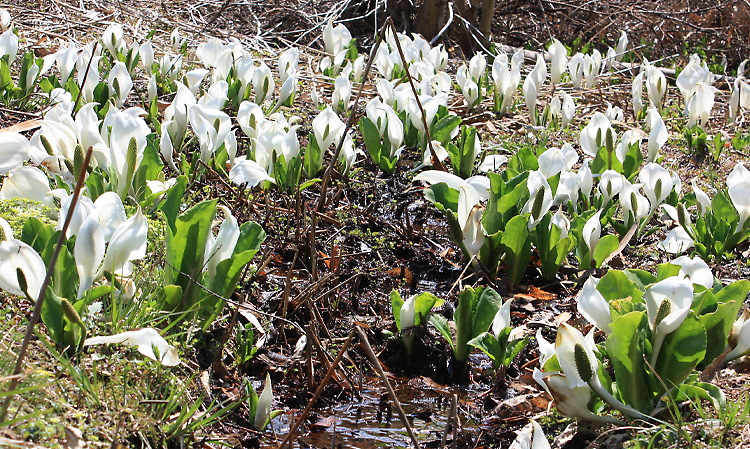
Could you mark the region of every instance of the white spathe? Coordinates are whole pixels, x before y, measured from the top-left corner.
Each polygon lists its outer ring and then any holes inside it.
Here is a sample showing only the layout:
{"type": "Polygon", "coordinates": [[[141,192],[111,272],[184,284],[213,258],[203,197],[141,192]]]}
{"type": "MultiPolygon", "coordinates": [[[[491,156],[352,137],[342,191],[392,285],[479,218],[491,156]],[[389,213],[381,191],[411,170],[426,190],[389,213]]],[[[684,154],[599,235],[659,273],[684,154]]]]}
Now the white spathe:
{"type": "Polygon", "coordinates": [[[153,360],[160,361],[163,366],[175,366],[181,363],[179,356],[175,348],[171,345],[153,328],[144,328],[139,330],[123,332],[112,336],[102,336],[92,337],[85,340],[84,346],[89,346],[99,344],[107,344],[120,343],[129,346],[135,346],[141,354],[153,360]],[[156,348],[159,354],[158,360],[153,348],[156,348]]]}

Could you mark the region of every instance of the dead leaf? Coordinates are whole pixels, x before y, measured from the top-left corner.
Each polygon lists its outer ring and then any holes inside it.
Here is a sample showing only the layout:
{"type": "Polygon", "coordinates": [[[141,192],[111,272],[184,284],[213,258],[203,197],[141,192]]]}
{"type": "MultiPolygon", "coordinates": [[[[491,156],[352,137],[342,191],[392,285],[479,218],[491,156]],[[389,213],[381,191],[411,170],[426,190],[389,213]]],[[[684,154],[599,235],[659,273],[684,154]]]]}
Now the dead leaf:
{"type": "Polygon", "coordinates": [[[3,129],[0,129],[0,133],[5,132],[16,132],[18,133],[26,131],[35,129],[41,126],[42,122],[41,120],[31,119],[11,126],[3,129]]]}
{"type": "Polygon", "coordinates": [[[82,449],[86,446],[83,441],[83,437],[82,432],[78,429],[69,425],[68,427],[65,427],[66,441],[66,449],[82,449]]]}
{"type": "Polygon", "coordinates": [[[519,395],[501,402],[495,409],[496,414],[501,417],[508,417],[520,414],[525,414],[537,413],[541,411],[546,411],[550,401],[546,393],[531,393],[519,395]]]}
{"type": "Polygon", "coordinates": [[[533,297],[537,299],[545,301],[549,301],[558,298],[557,294],[547,292],[534,286],[530,286],[529,289],[528,294],[533,297]]]}
{"type": "Polygon", "coordinates": [[[332,426],[337,423],[337,418],[334,416],[328,416],[330,417],[323,418],[314,423],[309,426],[311,427],[318,428],[319,431],[322,428],[327,428],[332,426]]]}
{"type": "Polygon", "coordinates": [[[398,279],[405,279],[407,284],[411,284],[413,277],[412,273],[406,267],[402,266],[403,267],[398,267],[387,271],[386,273],[398,279]]]}

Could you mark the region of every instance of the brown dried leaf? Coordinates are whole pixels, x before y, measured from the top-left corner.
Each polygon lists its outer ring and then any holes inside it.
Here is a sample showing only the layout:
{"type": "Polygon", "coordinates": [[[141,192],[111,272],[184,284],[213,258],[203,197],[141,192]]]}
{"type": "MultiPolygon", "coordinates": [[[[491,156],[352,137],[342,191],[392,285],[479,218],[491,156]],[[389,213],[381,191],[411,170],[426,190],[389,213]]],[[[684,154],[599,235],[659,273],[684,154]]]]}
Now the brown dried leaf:
{"type": "Polygon", "coordinates": [[[5,132],[22,132],[35,129],[41,126],[42,123],[41,120],[32,119],[24,121],[3,129],[0,129],[0,133],[5,132]]]}

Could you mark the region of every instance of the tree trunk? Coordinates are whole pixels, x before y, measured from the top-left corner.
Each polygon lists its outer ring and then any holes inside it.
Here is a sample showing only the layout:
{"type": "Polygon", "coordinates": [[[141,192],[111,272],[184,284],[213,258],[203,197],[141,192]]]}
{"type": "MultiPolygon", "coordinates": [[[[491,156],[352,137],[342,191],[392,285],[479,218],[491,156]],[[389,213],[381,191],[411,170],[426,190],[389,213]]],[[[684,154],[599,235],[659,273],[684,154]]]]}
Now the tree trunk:
{"type": "Polygon", "coordinates": [[[417,14],[417,32],[421,34],[428,41],[435,37],[445,24],[447,11],[447,0],[424,0],[417,14]]]}

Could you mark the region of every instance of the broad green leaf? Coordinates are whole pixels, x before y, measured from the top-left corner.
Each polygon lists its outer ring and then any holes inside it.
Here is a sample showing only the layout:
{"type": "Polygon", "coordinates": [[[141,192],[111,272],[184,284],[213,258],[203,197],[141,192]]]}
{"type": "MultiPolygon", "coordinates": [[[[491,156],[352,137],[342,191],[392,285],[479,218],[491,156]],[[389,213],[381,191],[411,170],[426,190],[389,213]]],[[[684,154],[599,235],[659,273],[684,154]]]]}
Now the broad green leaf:
{"type": "Polygon", "coordinates": [[[500,346],[497,339],[491,334],[485,331],[469,341],[468,345],[478,348],[488,356],[492,362],[493,368],[497,369],[502,363],[504,359],[504,350],[500,346]]]}
{"type": "Polygon", "coordinates": [[[65,321],[61,306],[61,299],[58,295],[57,296],[50,285],[47,290],[44,301],[42,305],[41,316],[42,320],[47,328],[51,339],[57,343],[63,343],[63,337],[64,327],[65,321]]]}
{"type": "MultiPolygon", "coordinates": [[[[75,259],[72,253],[72,246],[76,240],[72,239],[64,240],[53,271],[51,284],[55,293],[62,298],[76,298],[77,294],[78,276],[75,264],[75,259]]],[[[48,269],[61,231],[55,231],[48,240],[43,253],[40,253],[48,269]]]]}
{"type": "Polygon", "coordinates": [[[400,331],[402,330],[400,320],[400,312],[404,302],[397,290],[391,290],[390,296],[392,308],[392,312],[398,329],[400,331]]]}
{"type": "Polygon", "coordinates": [[[694,370],[698,363],[704,359],[707,345],[707,337],[705,327],[691,310],[679,328],[665,337],[655,367],[656,371],[669,389],[678,385],[694,370]]]}
{"type": "Polygon", "coordinates": [[[457,213],[458,211],[458,203],[459,191],[450,187],[444,182],[434,184],[428,188],[424,189],[423,193],[426,199],[437,206],[441,210],[447,209],[457,213]]]}
{"type": "Polygon", "coordinates": [[[729,223],[736,223],[739,217],[737,212],[730,199],[726,197],[725,192],[719,191],[712,200],[711,205],[712,211],[714,216],[724,218],[729,223]]]}
{"type": "Polygon", "coordinates": [[[168,190],[166,199],[161,206],[161,210],[164,215],[165,221],[169,228],[172,234],[177,234],[176,223],[188,180],[186,176],[182,175],[178,176],[176,184],[168,190]]]}
{"type": "Polygon", "coordinates": [[[362,117],[359,123],[360,131],[362,134],[365,145],[375,164],[379,166],[381,151],[381,138],[377,127],[368,117],[362,117]]]}
{"type": "Polygon", "coordinates": [[[94,201],[103,193],[110,190],[109,183],[106,177],[106,173],[104,173],[100,167],[96,167],[87,177],[85,182],[89,192],[90,199],[94,201]]]}
{"type": "Polygon", "coordinates": [[[635,287],[642,292],[644,292],[646,287],[647,286],[656,282],[657,278],[647,271],[638,269],[626,269],[622,271],[627,277],[628,279],[632,281],[635,287]]]}
{"type": "Polygon", "coordinates": [[[217,264],[213,284],[209,286],[210,290],[226,298],[230,297],[234,291],[243,269],[249,263],[260,248],[261,243],[265,240],[266,234],[260,225],[255,222],[245,222],[240,227],[240,235],[236,245],[232,256],[225,260],[217,264]]]}
{"type": "Polygon", "coordinates": [[[658,264],[657,269],[657,281],[663,280],[669,277],[677,276],[681,268],[680,266],[667,263],[661,263],[663,264],[658,264]]]}
{"type": "Polygon", "coordinates": [[[421,325],[421,320],[428,316],[433,307],[440,307],[445,301],[428,292],[424,292],[417,295],[415,299],[415,326],[421,325]]]}
{"type": "Polygon", "coordinates": [[[324,156],[325,149],[320,149],[314,134],[312,132],[308,137],[308,145],[304,154],[303,169],[309,179],[318,175],[322,168],[322,164],[324,156]]]}
{"type": "Polygon", "coordinates": [[[647,373],[644,367],[644,349],[640,343],[649,323],[645,312],[631,312],[621,316],[613,321],[610,326],[612,330],[606,341],[606,348],[613,365],[619,393],[625,403],[645,413],[650,413],[653,408],[653,398],[648,389],[643,387],[647,385],[647,373]]]}
{"type": "Polygon", "coordinates": [[[30,217],[24,224],[20,236],[20,240],[32,247],[37,253],[42,253],[46,247],[50,238],[54,231],[53,225],[44,225],[41,221],[34,217],[30,217]]]}
{"type": "Polygon", "coordinates": [[[437,314],[430,314],[428,317],[428,322],[433,325],[448,343],[455,354],[456,349],[453,342],[453,338],[451,334],[450,326],[447,319],[441,315],[437,314]]]}
{"type": "Polygon", "coordinates": [[[430,135],[432,139],[440,142],[445,147],[450,140],[450,135],[455,128],[460,125],[462,119],[456,115],[450,114],[434,123],[430,130],[430,135]]]}
{"type": "Polygon", "coordinates": [[[615,270],[609,270],[601,279],[597,286],[597,290],[601,293],[603,297],[609,301],[628,298],[632,298],[636,302],[641,301],[642,295],[641,291],[635,287],[633,283],[623,271],[615,270]]]}
{"type": "Polygon", "coordinates": [[[479,294],[476,290],[466,286],[459,294],[459,298],[458,305],[454,313],[454,320],[456,328],[456,344],[454,354],[456,359],[459,363],[463,363],[467,360],[469,352],[467,344],[473,337],[473,325],[474,313],[479,294]]]}
{"type": "Polygon", "coordinates": [[[157,179],[158,174],[162,172],[163,165],[158,148],[153,142],[149,142],[146,146],[143,152],[143,157],[133,180],[133,186],[136,193],[137,202],[143,201],[147,195],[151,193],[147,186],[146,181],[152,181],[157,179]]]}
{"type": "Polygon", "coordinates": [[[522,147],[508,162],[508,168],[516,171],[520,173],[525,171],[538,170],[539,166],[537,158],[529,147],[522,147]]]}
{"type": "MultiPolygon", "coordinates": [[[[215,212],[217,199],[199,203],[178,216],[174,223],[174,232],[169,228],[166,233],[166,254],[165,283],[178,285],[182,287],[186,296],[186,302],[183,306],[191,308],[197,303],[202,289],[192,284],[192,279],[199,280],[202,274],[206,242],[208,237],[215,212]]],[[[184,311],[188,309],[180,309],[184,311]]]]}
{"type": "Polygon", "coordinates": [[[473,338],[483,332],[486,332],[489,328],[493,321],[495,316],[502,305],[502,298],[493,288],[485,288],[481,293],[477,302],[474,314],[471,334],[473,338]]]}
{"type": "Polygon", "coordinates": [[[643,162],[644,158],[639,145],[638,144],[634,144],[630,146],[630,147],[623,164],[623,173],[626,178],[630,180],[637,173],[643,162]]]}
{"type": "Polygon", "coordinates": [[[503,254],[502,243],[501,245],[503,231],[497,231],[496,233],[485,236],[485,240],[482,247],[480,248],[479,259],[487,269],[494,281],[496,276],[499,262],[502,258],[503,254]]]}
{"type": "Polygon", "coordinates": [[[474,148],[477,136],[477,132],[476,128],[470,126],[463,129],[461,135],[461,142],[460,151],[461,151],[459,168],[458,173],[463,179],[470,177],[473,171],[475,162],[474,157],[474,148]]]}
{"type": "Polygon", "coordinates": [[[596,267],[600,268],[602,263],[607,257],[618,249],[619,245],[619,238],[615,235],[606,235],[599,240],[594,250],[593,258],[596,263],[596,267]]]}
{"type": "Polygon", "coordinates": [[[518,339],[508,342],[505,352],[505,359],[503,362],[503,366],[509,366],[512,361],[526,346],[530,340],[529,336],[522,339],[518,339]]]}
{"type": "Polygon", "coordinates": [[[164,286],[157,295],[161,302],[163,310],[181,310],[180,305],[183,299],[183,291],[181,286],[170,284],[164,286]]]}
{"type": "Polygon", "coordinates": [[[712,402],[717,412],[720,413],[726,407],[726,399],[721,389],[715,385],[708,383],[697,382],[695,383],[688,383],[680,385],[674,398],[675,401],[684,401],[689,399],[693,401],[704,400],[712,402]]]}
{"type": "Polygon", "coordinates": [[[518,215],[510,220],[507,224],[501,240],[501,246],[504,254],[503,259],[506,266],[506,273],[510,282],[514,285],[518,285],[523,277],[529,262],[531,253],[531,241],[528,229],[528,217],[525,215],[518,215]]]}
{"type": "MultiPolygon", "coordinates": [[[[727,344],[728,336],[728,332],[727,328],[731,329],[739,310],[742,306],[741,302],[731,300],[731,301],[719,304],[714,312],[701,315],[698,316],[706,331],[707,339],[707,345],[704,359],[698,364],[698,369],[702,369],[709,365],[715,358],[722,354],[727,344]]],[[[704,293],[710,294],[710,290],[704,293]]]]}

